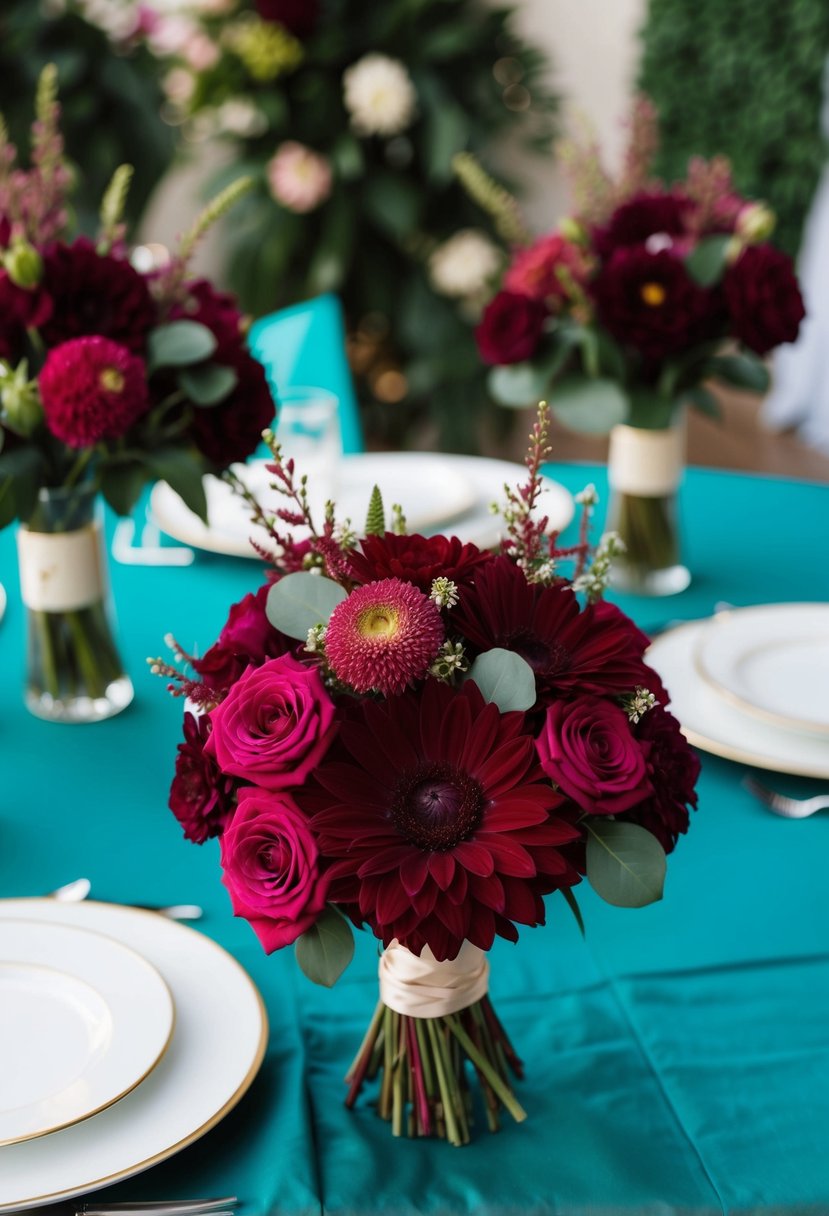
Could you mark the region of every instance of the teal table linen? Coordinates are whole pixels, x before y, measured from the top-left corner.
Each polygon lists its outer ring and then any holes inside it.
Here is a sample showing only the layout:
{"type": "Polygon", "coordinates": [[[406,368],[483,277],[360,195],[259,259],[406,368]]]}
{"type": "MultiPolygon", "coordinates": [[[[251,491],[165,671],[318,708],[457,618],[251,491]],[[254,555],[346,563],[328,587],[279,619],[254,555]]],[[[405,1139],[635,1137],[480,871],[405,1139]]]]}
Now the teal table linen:
{"type": "MultiPolygon", "coordinates": [[[[377,943],[358,934],[356,959],[333,992],[316,988],[300,974],[289,951],[266,958],[248,924],[234,919],[219,877],[217,845],[187,845],[165,804],[183,710],[145,666],[170,630],[184,647],[203,650],[214,640],[231,603],[255,587],[261,573],[255,563],[200,554],[190,569],[111,566],[123,654],[137,691],[133,707],[115,719],[85,728],[39,722],[23,709],[24,637],[12,531],[0,533],[0,576],[10,600],[0,631],[0,765],[0,897],[34,896],[84,874],[101,900],[199,902],[207,913],[200,926],[241,961],[263,993],[272,1029],[261,1074],[236,1110],[200,1141],[160,1166],[95,1196],[115,1200],[237,1193],[245,1216],[676,1216],[821,1215],[829,1205],[829,814],[792,822],[770,815],[739,786],[743,767],[703,754],[699,811],[670,861],[664,901],[640,911],[611,908],[579,889],[588,935],[583,941],[562,898],[549,899],[547,928],[523,931],[518,947],[500,942],[492,952],[492,998],[529,1070],[517,1093],[529,1117],[520,1127],[507,1118],[496,1137],[479,1125],[474,1143],[461,1151],[433,1141],[396,1141],[365,1101],[345,1112],[343,1077],[377,1000],[377,943]]],[[[643,628],[709,614],[718,600],[738,605],[779,600],[829,600],[829,486],[692,469],[681,492],[687,562],[695,577],[687,593],[665,600],[618,599],[643,628]]],[[[590,466],[551,466],[549,471],[574,491],[593,480],[605,498],[604,471],[590,466]]],[[[771,779],[796,796],[819,788],[814,781],[771,779]]]]}

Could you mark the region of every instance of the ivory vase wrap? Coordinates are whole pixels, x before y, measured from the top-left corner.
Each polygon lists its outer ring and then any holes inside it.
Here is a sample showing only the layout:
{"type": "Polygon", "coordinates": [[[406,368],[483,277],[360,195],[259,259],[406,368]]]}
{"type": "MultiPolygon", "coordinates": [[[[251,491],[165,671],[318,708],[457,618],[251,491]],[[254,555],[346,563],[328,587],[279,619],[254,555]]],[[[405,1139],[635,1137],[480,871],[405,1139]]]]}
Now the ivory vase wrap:
{"type": "Polygon", "coordinates": [[[384,1005],[402,1015],[419,1018],[437,1018],[458,1012],[480,1001],[488,993],[489,967],[485,952],[466,941],[456,959],[442,962],[437,961],[427,945],[419,957],[394,940],[381,955],[379,966],[380,998],[384,1005]]]}
{"type": "Polygon", "coordinates": [[[670,594],[684,589],[690,580],[687,570],[680,564],[680,548],[677,521],[677,493],[684,467],[685,426],[683,419],[670,428],[653,430],[618,424],[611,432],[608,465],[608,479],[611,495],[607,527],[619,533],[625,547],[625,554],[614,562],[612,584],[620,589],[645,594],[670,594]]]}
{"type": "Polygon", "coordinates": [[[25,694],[26,705],[35,715],[52,720],[74,722],[96,721],[114,714],[131,702],[133,691],[117,652],[108,607],[108,584],[106,560],[94,488],[82,486],[70,488],[42,488],[29,524],[21,527],[17,535],[21,596],[27,611],[27,678],[25,694]]]}

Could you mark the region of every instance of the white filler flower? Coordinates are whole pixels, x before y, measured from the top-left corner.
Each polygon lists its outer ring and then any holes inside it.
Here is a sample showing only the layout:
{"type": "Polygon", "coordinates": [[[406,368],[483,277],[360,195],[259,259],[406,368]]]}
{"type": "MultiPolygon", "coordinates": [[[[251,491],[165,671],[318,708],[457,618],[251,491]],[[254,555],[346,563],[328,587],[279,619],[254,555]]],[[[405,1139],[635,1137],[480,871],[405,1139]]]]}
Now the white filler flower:
{"type": "Polygon", "coordinates": [[[498,249],[483,232],[472,228],[459,231],[435,249],[428,260],[429,273],[433,286],[438,293],[451,297],[470,297],[481,291],[501,267],[502,258],[498,249]]]}
{"type": "Polygon", "coordinates": [[[415,115],[417,100],[415,90],[405,65],[398,60],[374,52],[364,56],[343,73],[344,103],[351,116],[352,125],[360,134],[390,136],[400,133],[410,125],[415,115]]]}

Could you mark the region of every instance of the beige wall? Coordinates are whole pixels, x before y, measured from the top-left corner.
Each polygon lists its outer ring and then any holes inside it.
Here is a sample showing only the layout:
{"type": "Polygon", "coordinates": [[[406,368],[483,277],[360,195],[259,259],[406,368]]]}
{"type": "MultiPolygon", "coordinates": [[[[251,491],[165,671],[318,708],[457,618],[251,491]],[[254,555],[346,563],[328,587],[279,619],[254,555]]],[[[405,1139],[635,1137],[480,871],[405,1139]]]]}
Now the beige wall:
{"type": "MultiPolygon", "coordinates": [[[[564,129],[575,113],[585,114],[595,126],[611,167],[617,162],[623,140],[622,125],[638,68],[639,44],[637,34],[645,18],[647,0],[518,0],[517,29],[532,43],[544,49],[551,60],[553,83],[562,100],[564,129]]],[[[549,163],[528,158],[524,173],[532,186],[525,209],[533,230],[551,229],[568,207],[565,183],[551,156],[549,163]]]]}

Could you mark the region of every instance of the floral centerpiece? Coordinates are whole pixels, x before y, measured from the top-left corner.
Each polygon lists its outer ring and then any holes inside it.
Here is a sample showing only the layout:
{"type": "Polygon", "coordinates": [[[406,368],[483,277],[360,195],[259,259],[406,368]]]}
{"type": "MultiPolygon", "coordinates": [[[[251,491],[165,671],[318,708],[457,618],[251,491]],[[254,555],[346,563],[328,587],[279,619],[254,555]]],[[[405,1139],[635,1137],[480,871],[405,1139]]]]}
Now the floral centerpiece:
{"type": "Polygon", "coordinates": [[[287,502],[272,515],[257,510],[275,542],[268,583],[233,606],[218,640],[200,657],[187,656],[170,637],[179,666],[151,659],[152,669],[189,700],[169,804],[190,841],[219,837],[223,878],[235,914],[247,919],[268,953],[295,943],[297,963],[312,980],[331,986],[353,955],[352,925],[365,926],[381,941],[380,1002],[348,1077],[351,1106],[369,1080],[381,1073],[378,1109],[397,1135],[441,1135],[459,1146],[470,1139],[471,1103],[467,1062],[480,1082],[489,1126],[496,1130],[501,1107],[524,1119],[508,1073],[522,1074],[520,1062],[488,996],[487,952],[498,936],[516,942],[519,927],[545,923],[545,896],[558,893],[579,918],[574,890],[584,877],[608,902],[633,908],[661,897],[666,858],[689,823],[699,765],[668,708],[665,689],[643,658],[648,639],[601,595],[615,541],[606,536],[591,554],[587,541],[594,491],[586,490],[580,542],[563,551],[538,516],[549,414],[543,407],[533,433],[526,485],[507,493],[504,540],[496,553],[444,536],[407,535],[399,508],[388,532],[378,491],[374,490],[363,537],[335,523],[332,505],[318,528],[309,511],[304,483],[274,444],[272,473],[287,502]],[[561,572],[568,558],[576,562],[571,580],[561,572]]]}
{"type": "Polygon", "coordinates": [[[201,517],[207,515],[202,477],[248,457],[276,412],[262,369],[246,351],[243,319],[231,297],[188,275],[188,259],[202,232],[245,190],[244,182],[231,187],[204,212],[167,266],[147,273],[132,265],[120,217],[130,173],[127,165],[117,171],[103,201],[97,239],[70,235],[68,196],[72,177],[63,156],[54,68],[42,74],[37,97],[30,169],[15,167],[16,149],[0,134],[0,528],[18,520],[22,595],[29,611],[29,707],[42,716],[75,721],[109,715],[129,702],[132,692],[113,641],[105,606],[105,575],[93,508],[99,492],[118,514],[129,514],[148,480],[166,480],[201,517]]]}
{"type": "Polygon", "coordinates": [[[545,57],[518,37],[511,5],[488,9],[474,0],[388,0],[374,7],[361,0],[193,0],[177,7],[141,2],[136,23],[162,68],[170,121],[181,124],[190,141],[219,138],[230,148],[231,172],[252,173],[256,184],[223,242],[230,282],[250,310],[258,315],[329,290],[343,299],[350,330],[350,354],[369,430],[397,447],[412,428],[431,420],[447,450],[473,450],[487,399],[472,329],[505,259],[504,242],[484,212],[462,191],[452,172],[452,156],[467,149],[487,159],[504,137],[547,155],[553,138],[555,101],[545,80],[545,57]]]}
{"type": "Polygon", "coordinates": [[[777,345],[795,340],[804,309],[790,258],[767,242],[775,220],[764,204],[742,198],[734,189],[727,161],[693,158],[684,179],[669,185],[652,179],[650,166],[659,140],[655,112],[644,98],[634,108],[630,143],[620,176],[616,180],[602,167],[595,146],[571,144],[563,148],[574,183],[575,211],[555,232],[515,249],[496,295],[490,300],[476,334],[482,360],[493,367],[488,383],[494,396],[507,405],[525,405],[548,393],[553,411],[567,427],[588,432],[611,432],[609,478],[617,494],[612,524],[620,533],[628,551],[616,568],[617,582],[636,590],[680,590],[684,584],[671,509],[682,461],[681,412],[686,404],[715,415],[718,407],[709,380],[762,392],[769,382],[763,357],[777,345]]]}

